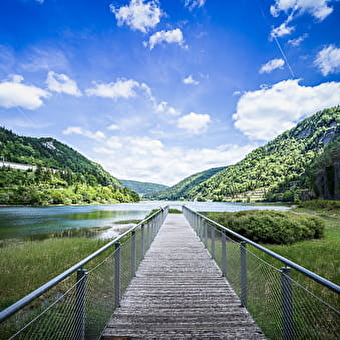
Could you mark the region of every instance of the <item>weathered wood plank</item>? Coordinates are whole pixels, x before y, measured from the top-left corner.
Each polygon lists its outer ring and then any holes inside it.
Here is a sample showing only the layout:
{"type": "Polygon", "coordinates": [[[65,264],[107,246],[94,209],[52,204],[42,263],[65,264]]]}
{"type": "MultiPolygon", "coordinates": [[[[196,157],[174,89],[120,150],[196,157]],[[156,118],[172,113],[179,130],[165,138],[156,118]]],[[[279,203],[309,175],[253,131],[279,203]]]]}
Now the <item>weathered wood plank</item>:
{"type": "Polygon", "coordinates": [[[160,231],[137,271],[137,276],[133,279],[124,296],[119,307],[109,321],[102,337],[103,340],[122,339],[265,339],[264,335],[245,309],[241,307],[239,299],[221,274],[217,266],[184,218],[182,214],[169,214],[160,231]]]}

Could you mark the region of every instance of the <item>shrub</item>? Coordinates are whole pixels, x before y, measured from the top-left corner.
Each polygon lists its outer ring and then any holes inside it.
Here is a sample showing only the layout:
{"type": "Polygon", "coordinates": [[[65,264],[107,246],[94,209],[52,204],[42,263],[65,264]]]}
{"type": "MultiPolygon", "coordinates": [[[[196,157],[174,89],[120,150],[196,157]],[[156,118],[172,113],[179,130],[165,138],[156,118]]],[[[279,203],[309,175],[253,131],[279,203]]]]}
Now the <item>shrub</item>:
{"type": "Polygon", "coordinates": [[[304,214],[296,214],[288,212],[250,210],[231,213],[206,213],[208,217],[230,229],[255,242],[271,244],[290,244],[307,239],[322,238],[324,233],[324,223],[322,219],[304,214]]]}

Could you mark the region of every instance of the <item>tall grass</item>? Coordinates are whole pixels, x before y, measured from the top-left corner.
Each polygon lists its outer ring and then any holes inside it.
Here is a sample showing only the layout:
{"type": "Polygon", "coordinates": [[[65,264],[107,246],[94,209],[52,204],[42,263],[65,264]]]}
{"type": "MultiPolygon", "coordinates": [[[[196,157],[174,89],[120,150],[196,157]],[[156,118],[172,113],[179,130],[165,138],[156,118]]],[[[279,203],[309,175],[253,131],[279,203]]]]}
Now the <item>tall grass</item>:
{"type": "Polygon", "coordinates": [[[28,241],[20,243],[16,243],[0,249],[0,271],[1,275],[0,286],[0,310],[5,308],[64,271],[95,251],[109,241],[81,238],[58,238],[56,239],[49,239],[42,241],[28,241]]]}

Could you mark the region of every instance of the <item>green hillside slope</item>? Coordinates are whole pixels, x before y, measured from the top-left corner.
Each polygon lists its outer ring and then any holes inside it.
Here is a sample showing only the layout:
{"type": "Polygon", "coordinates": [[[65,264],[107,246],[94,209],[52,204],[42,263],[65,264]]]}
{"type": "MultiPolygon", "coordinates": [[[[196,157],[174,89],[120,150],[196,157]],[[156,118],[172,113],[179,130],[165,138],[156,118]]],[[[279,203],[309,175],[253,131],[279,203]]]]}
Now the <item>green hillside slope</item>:
{"type": "MultiPolygon", "coordinates": [[[[323,110],[302,121],[294,128],[285,132],[272,141],[248,154],[242,161],[219,172],[199,184],[189,183],[181,193],[181,198],[191,200],[236,201],[272,200],[291,201],[299,197],[301,193],[309,188],[309,181],[306,171],[314,159],[323,152],[324,148],[340,134],[340,106],[323,110]]],[[[173,199],[173,190],[177,185],[162,193],[162,199],[173,199]]]]}
{"type": "Polygon", "coordinates": [[[140,195],[145,196],[146,194],[150,194],[156,192],[167,189],[169,187],[165,185],[147,182],[143,182],[130,180],[124,180],[120,179],[120,182],[126,187],[134,191],[140,195]]]}
{"type": "Polygon", "coordinates": [[[306,169],[316,156],[321,153],[326,145],[340,134],[340,107],[338,107],[321,111],[302,121],[294,128],[282,134],[274,140],[250,153],[245,159],[223,171],[196,187],[191,188],[187,194],[190,199],[210,199],[220,201],[235,199],[246,200],[250,198],[256,198],[261,199],[265,197],[270,200],[280,200],[289,201],[294,200],[294,196],[298,196],[302,190],[308,189],[308,181],[306,175],[306,169]]]}
{"type": "Polygon", "coordinates": [[[90,203],[97,202],[101,203],[130,202],[138,200],[138,195],[134,192],[127,188],[123,188],[119,180],[112,176],[98,164],[89,160],[78,152],[64,144],[52,138],[38,138],[19,136],[4,128],[0,128],[0,155],[2,160],[37,166],[36,170],[25,171],[12,169],[5,167],[0,167],[0,204],[67,204],[90,203]]]}
{"type": "Polygon", "coordinates": [[[225,167],[215,168],[209,169],[205,171],[197,173],[186,178],[174,186],[156,193],[147,195],[144,197],[150,199],[169,200],[182,200],[186,198],[186,194],[189,189],[193,187],[198,185],[217,173],[227,168],[225,167]]]}

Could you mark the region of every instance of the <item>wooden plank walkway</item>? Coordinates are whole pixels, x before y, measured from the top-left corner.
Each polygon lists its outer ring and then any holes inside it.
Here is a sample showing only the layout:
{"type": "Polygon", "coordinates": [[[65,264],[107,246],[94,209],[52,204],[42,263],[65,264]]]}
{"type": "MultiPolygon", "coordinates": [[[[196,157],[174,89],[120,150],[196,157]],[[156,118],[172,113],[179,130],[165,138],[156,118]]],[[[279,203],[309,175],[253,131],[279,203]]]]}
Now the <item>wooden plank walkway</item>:
{"type": "Polygon", "coordinates": [[[137,276],[132,281],[121,302],[107,326],[102,337],[102,340],[125,339],[266,339],[245,308],[240,307],[240,301],[225,279],[216,265],[182,214],[169,214],[141,264],[137,272],[137,276]]]}

